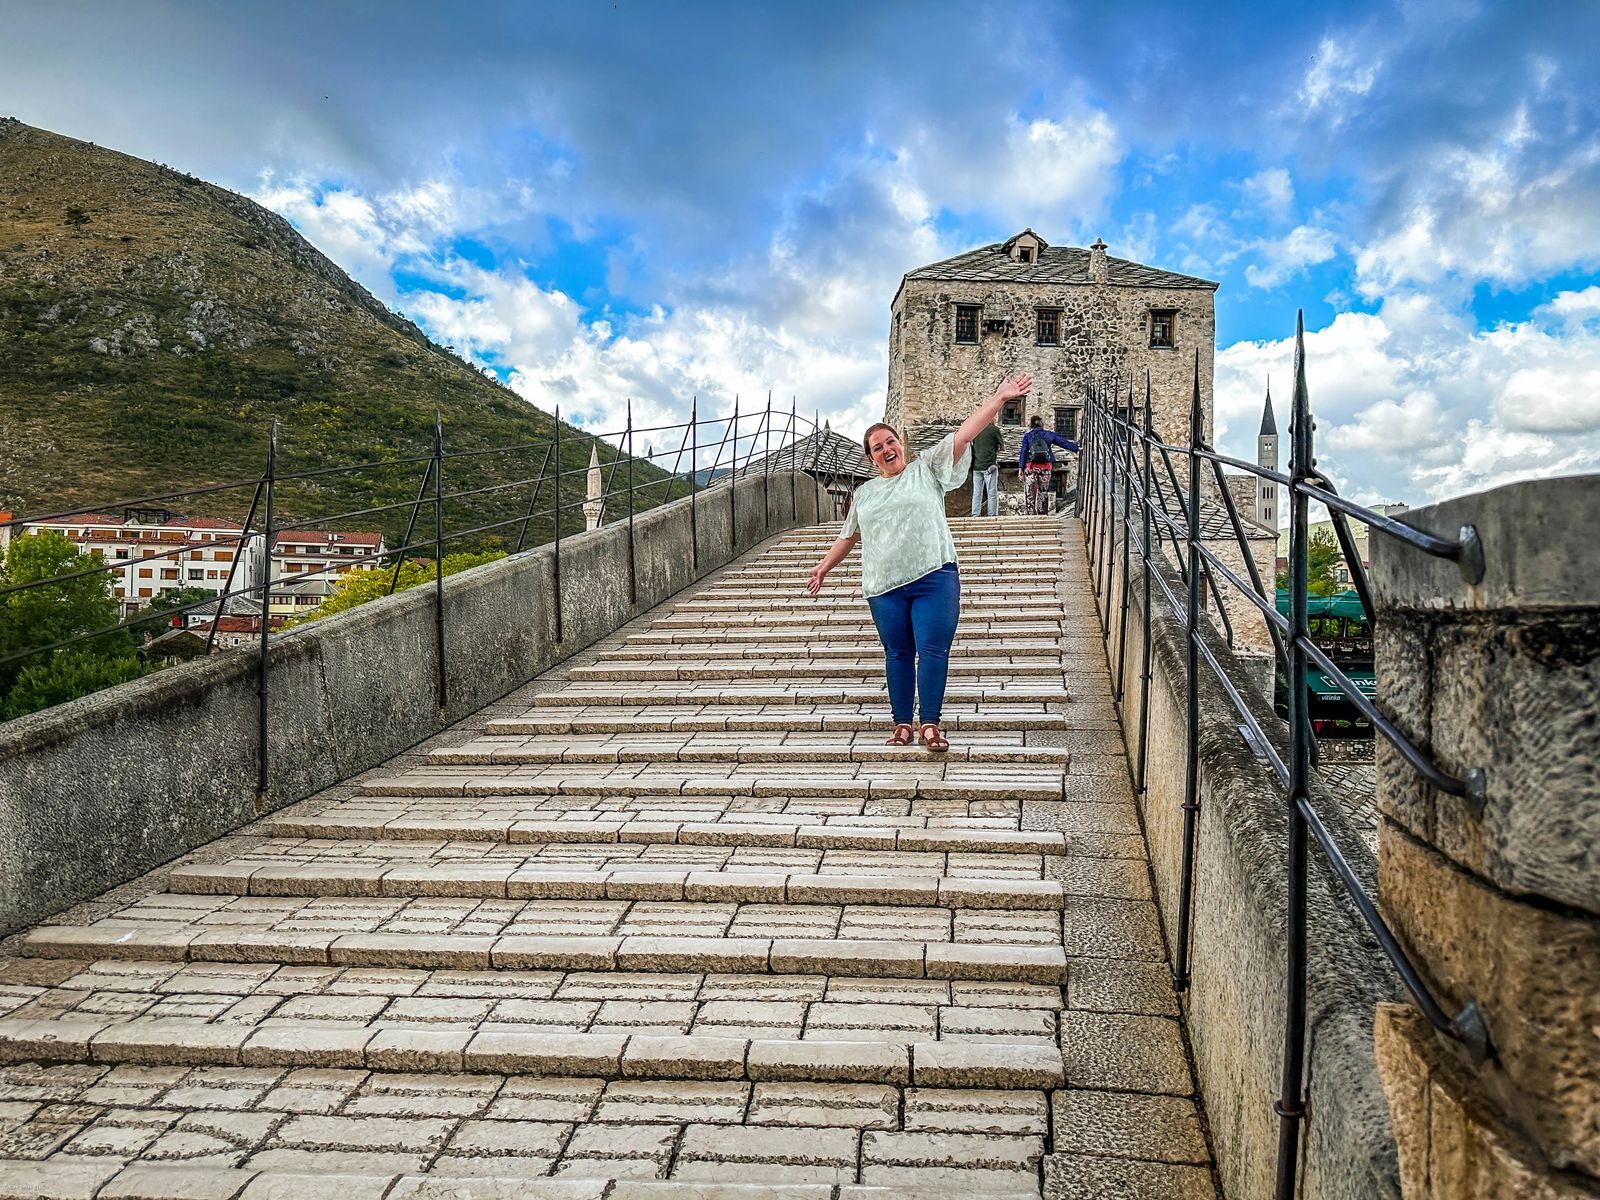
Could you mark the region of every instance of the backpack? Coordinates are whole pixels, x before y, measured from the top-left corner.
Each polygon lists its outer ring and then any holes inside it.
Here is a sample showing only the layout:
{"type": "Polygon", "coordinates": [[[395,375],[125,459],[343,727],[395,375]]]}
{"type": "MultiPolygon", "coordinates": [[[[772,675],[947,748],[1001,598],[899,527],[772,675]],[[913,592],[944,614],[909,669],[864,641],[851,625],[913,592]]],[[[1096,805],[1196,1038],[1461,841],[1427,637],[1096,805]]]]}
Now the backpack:
{"type": "Polygon", "coordinates": [[[1033,465],[1048,465],[1050,461],[1048,448],[1044,438],[1040,437],[1031,438],[1028,454],[1028,464],[1033,465]]]}

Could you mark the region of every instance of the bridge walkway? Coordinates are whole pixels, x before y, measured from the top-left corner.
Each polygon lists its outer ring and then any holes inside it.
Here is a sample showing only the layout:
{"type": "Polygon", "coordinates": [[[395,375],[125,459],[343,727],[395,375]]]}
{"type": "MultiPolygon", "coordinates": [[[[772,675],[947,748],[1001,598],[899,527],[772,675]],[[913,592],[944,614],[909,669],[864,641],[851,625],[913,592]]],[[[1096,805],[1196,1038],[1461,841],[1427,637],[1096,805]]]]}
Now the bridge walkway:
{"type": "Polygon", "coordinates": [[[471,721],[348,785],[289,807],[177,864],[11,940],[0,981],[0,1196],[497,1197],[767,1196],[814,1200],[906,1196],[1213,1197],[1208,1154],[1173,1001],[1078,529],[1072,523],[958,520],[965,601],[947,703],[948,756],[888,746],[879,648],[851,563],[813,600],[799,586],[832,535],[822,528],[782,536],[471,721]]]}

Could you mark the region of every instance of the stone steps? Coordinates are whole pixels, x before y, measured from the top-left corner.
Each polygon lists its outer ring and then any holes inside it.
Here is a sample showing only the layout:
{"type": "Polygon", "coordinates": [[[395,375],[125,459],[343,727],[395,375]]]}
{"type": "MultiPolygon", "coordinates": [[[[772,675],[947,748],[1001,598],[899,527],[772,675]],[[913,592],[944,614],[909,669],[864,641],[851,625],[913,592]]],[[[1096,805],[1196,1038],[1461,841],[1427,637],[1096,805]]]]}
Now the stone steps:
{"type": "MultiPolygon", "coordinates": [[[[631,762],[706,762],[843,763],[847,762],[904,763],[907,747],[886,745],[876,733],[858,740],[834,740],[792,744],[749,744],[748,738],[660,734],[619,735],[602,739],[496,736],[483,737],[458,747],[428,751],[427,760],[432,765],[631,762]]],[[[1070,753],[1065,749],[1008,742],[954,744],[943,756],[944,762],[1037,763],[1070,763],[1070,753]]]]}
{"type": "MultiPolygon", "coordinates": [[[[605,661],[572,668],[569,674],[574,681],[620,681],[761,680],[765,682],[805,679],[878,680],[884,672],[882,651],[877,656],[819,662],[797,657],[755,661],[740,659],[725,660],[713,658],[694,663],[605,661]]],[[[1045,677],[1065,674],[1065,664],[1058,658],[1029,657],[1015,660],[1001,654],[985,658],[957,657],[950,662],[949,677],[974,676],[986,679],[1021,671],[1045,677]]]]}
{"type": "MultiPolygon", "coordinates": [[[[787,705],[770,709],[751,705],[752,712],[701,710],[701,706],[687,706],[685,711],[661,711],[672,706],[618,712],[618,706],[548,706],[527,716],[491,719],[484,727],[485,733],[497,736],[524,734],[587,734],[620,731],[656,732],[705,731],[871,731],[876,734],[884,733],[889,717],[886,704],[878,711],[847,711],[834,707],[821,712],[807,710],[807,706],[787,705]]],[[[1044,711],[1044,705],[990,705],[980,712],[963,712],[952,705],[943,715],[944,732],[1058,730],[1068,725],[1063,713],[1044,711]]]]}
{"type": "MultiPolygon", "coordinates": [[[[707,1158],[686,1157],[688,1169],[680,1182],[588,1176],[572,1170],[555,1180],[516,1174],[519,1158],[526,1158],[525,1171],[550,1169],[556,1159],[532,1155],[440,1155],[440,1170],[419,1174],[372,1171],[311,1171],[135,1163],[129,1166],[93,1159],[43,1163],[0,1157],[0,1200],[38,1200],[42,1197],[172,1198],[217,1197],[372,1200],[505,1200],[511,1196],[523,1200],[923,1200],[926,1184],[910,1186],[778,1181],[846,1172],[843,1168],[797,1168],[776,1139],[765,1149],[771,1160],[711,1157],[721,1125],[691,1125],[687,1128],[705,1139],[707,1158]],[[451,1169],[478,1165],[482,1159],[507,1174],[452,1174],[451,1169]],[[724,1182],[733,1175],[769,1174],[775,1182],[724,1182]]],[[[923,1152],[933,1144],[969,1146],[968,1154],[982,1162],[989,1134],[892,1134],[913,1142],[887,1141],[891,1134],[862,1135],[862,1155],[871,1155],[865,1174],[897,1178],[907,1172],[896,1157],[901,1146],[923,1152]]],[[[960,1183],[969,1193],[999,1200],[1037,1200],[1039,1189],[1022,1187],[1022,1179],[983,1179],[960,1183]]],[[[1012,1138],[1031,1148],[1043,1138],[1012,1138]]],[[[835,1157],[841,1163],[843,1142],[835,1142],[835,1157]]],[[[979,1168],[961,1174],[1001,1174],[979,1168]]],[[[1026,1149],[1036,1159],[1043,1149],[1026,1149]]]]}
{"type": "MultiPolygon", "coordinates": [[[[573,705],[708,705],[795,704],[828,705],[884,703],[882,683],[842,684],[838,685],[799,681],[784,685],[720,681],[709,681],[703,686],[673,682],[641,683],[626,689],[608,681],[573,684],[559,692],[541,694],[533,698],[534,707],[565,707],[573,705]]],[[[946,689],[946,702],[953,707],[969,703],[984,706],[1028,701],[1065,703],[1070,698],[1064,681],[1043,682],[1027,676],[1015,676],[1005,680],[983,684],[950,683],[946,689]]]]}

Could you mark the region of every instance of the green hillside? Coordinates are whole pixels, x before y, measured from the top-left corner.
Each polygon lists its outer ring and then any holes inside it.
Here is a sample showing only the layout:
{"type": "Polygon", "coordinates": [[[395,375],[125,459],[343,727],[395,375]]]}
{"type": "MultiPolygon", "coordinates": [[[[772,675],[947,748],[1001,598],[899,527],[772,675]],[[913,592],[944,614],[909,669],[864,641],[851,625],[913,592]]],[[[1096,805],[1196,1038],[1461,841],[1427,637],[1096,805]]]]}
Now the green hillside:
{"type": "MultiPolygon", "coordinates": [[[[170,168],[0,118],[0,505],[25,515],[260,476],[271,418],[280,421],[279,471],[285,473],[428,454],[436,408],[443,414],[447,453],[550,439],[553,419],[444,349],[387,309],[277,216],[246,198],[170,168]]],[[[286,484],[278,497],[282,520],[310,519],[415,497],[422,466],[395,466],[286,484]]],[[[543,448],[447,463],[446,489],[488,487],[537,474],[543,448]]],[[[531,492],[516,489],[449,503],[448,525],[457,531],[524,513],[531,492]]],[[[185,514],[241,518],[250,498],[244,490],[173,504],[185,514]]],[[[406,512],[334,522],[340,528],[383,528],[394,545],[405,529],[406,512]]],[[[564,426],[562,459],[569,470],[587,466],[591,442],[564,426]]],[[[577,500],[582,476],[563,481],[563,500],[577,500]]],[[[636,480],[662,479],[664,473],[639,463],[636,480]]],[[[548,515],[536,523],[529,545],[546,539],[548,515]]],[[[539,508],[547,510],[552,489],[547,482],[539,508]]]]}

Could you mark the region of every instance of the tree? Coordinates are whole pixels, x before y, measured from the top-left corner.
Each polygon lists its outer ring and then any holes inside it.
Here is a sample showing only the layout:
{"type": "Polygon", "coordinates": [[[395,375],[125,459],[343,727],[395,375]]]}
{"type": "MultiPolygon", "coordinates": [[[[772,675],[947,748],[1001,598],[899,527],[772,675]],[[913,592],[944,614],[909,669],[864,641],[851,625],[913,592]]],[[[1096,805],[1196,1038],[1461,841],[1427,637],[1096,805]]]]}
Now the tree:
{"type": "MultiPolygon", "coordinates": [[[[312,613],[294,623],[298,624],[347,610],[389,594],[391,579],[395,578],[395,569],[391,566],[349,572],[335,580],[332,594],[312,613]]],[[[433,562],[429,560],[406,560],[400,564],[397,581],[393,590],[397,592],[433,581],[436,576],[433,562]]],[[[489,550],[475,553],[461,552],[446,555],[443,561],[443,574],[447,576],[505,557],[504,551],[489,550]]]]}
{"type": "Polygon", "coordinates": [[[68,647],[53,652],[41,663],[25,667],[19,674],[0,708],[0,719],[8,720],[86,695],[112,685],[137,678],[146,673],[145,665],[134,655],[111,657],[77,647],[68,647]]]}
{"type": "MultiPolygon", "coordinates": [[[[95,573],[0,595],[0,658],[116,625],[119,619],[109,574],[95,573]]],[[[99,561],[99,555],[82,555],[66,537],[54,531],[13,538],[0,573],[0,587],[34,583],[77,572],[99,561]]],[[[123,630],[84,643],[99,653],[117,658],[133,652],[132,640],[123,630]]],[[[22,660],[0,665],[0,693],[9,689],[24,666],[35,664],[22,660]]]]}
{"type": "Polygon", "coordinates": [[[92,220],[82,208],[75,206],[69,206],[65,211],[64,224],[73,229],[74,232],[81,233],[83,227],[89,224],[92,220]]]}
{"type": "MultiPolygon", "coordinates": [[[[1312,531],[1307,549],[1308,559],[1308,594],[1322,596],[1334,595],[1345,589],[1334,577],[1334,565],[1344,557],[1336,537],[1329,528],[1320,528],[1312,531]]],[[[1277,573],[1275,585],[1279,590],[1287,590],[1289,586],[1289,572],[1285,570],[1277,573]]]]}
{"type": "Polygon", "coordinates": [[[130,624],[129,631],[137,644],[142,645],[147,638],[159,636],[171,629],[172,610],[186,605],[200,603],[214,598],[216,593],[204,588],[185,587],[164,592],[153,599],[136,620],[130,624]]]}

